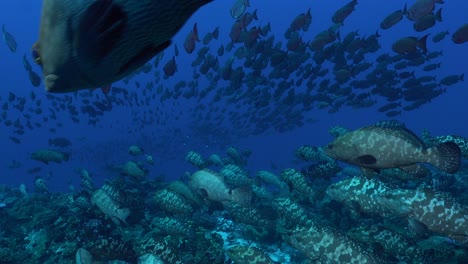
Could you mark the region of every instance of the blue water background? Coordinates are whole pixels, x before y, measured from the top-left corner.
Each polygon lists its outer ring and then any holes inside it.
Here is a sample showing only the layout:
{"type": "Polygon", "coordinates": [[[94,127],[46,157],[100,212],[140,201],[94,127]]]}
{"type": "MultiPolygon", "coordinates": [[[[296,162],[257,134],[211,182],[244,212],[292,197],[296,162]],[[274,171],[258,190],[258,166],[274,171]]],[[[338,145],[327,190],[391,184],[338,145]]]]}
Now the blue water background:
{"type": "MultiPolygon", "coordinates": [[[[98,181],[117,176],[104,168],[106,164],[122,163],[133,158],[127,154],[128,146],[135,143],[144,146],[146,152],[153,154],[156,165],[150,169],[150,178],[163,174],[168,179],[178,179],[185,171],[194,169],[183,160],[186,152],[192,150],[208,155],[212,153],[222,153],[230,145],[253,151],[248,164],[251,172],[263,169],[279,170],[299,166],[294,157],[294,150],[301,145],[324,145],[333,138],[327,133],[330,127],[338,125],[353,129],[387,118],[374,107],[360,110],[344,107],[338,113],[330,114],[325,111],[312,111],[309,115],[318,121],[286,133],[269,133],[265,135],[247,137],[224,144],[223,140],[214,137],[209,141],[199,140],[200,136],[193,133],[187,124],[194,120],[181,119],[174,124],[162,125],[147,125],[143,131],[128,133],[128,128],[135,126],[128,111],[141,111],[135,105],[131,110],[127,107],[116,107],[102,117],[98,128],[90,127],[85,119],[80,125],[72,123],[67,113],[58,116],[62,125],[54,135],[48,131],[55,123],[44,123],[42,128],[26,132],[21,138],[22,144],[16,145],[7,137],[14,136],[11,129],[0,123],[0,183],[14,185],[24,183],[31,188],[35,176],[48,177],[50,190],[65,191],[70,183],[79,187],[79,176],[74,169],[87,168],[98,181]],[[73,141],[72,158],[68,163],[44,165],[29,158],[31,152],[48,146],[48,138],[64,136],[73,141]],[[182,135],[173,140],[174,145],[159,147],[151,142],[164,137],[172,138],[174,125],[181,129],[182,135]],[[27,174],[25,170],[38,166],[45,167],[38,175],[27,174]],[[13,159],[22,163],[22,167],[17,169],[7,168],[13,159]],[[141,134],[148,136],[144,141],[141,134]],[[95,153],[101,153],[97,158],[95,153]]],[[[0,2],[0,23],[6,25],[8,31],[14,35],[18,43],[18,50],[14,54],[9,51],[4,42],[0,42],[0,68],[1,84],[0,95],[4,103],[10,90],[20,96],[28,96],[32,89],[42,101],[42,107],[47,110],[48,104],[44,87],[32,88],[22,64],[22,57],[25,53],[30,57],[31,46],[38,36],[41,1],[31,0],[5,0],[0,2]]],[[[468,137],[468,88],[465,82],[447,88],[447,92],[420,108],[396,117],[419,135],[425,127],[434,135],[456,134],[468,137]]],[[[310,8],[312,15],[312,26],[303,36],[304,41],[311,40],[316,34],[332,25],[331,18],[333,12],[349,1],[275,0],[250,0],[251,6],[248,11],[258,10],[259,24],[263,25],[269,22],[277,40],[284,38],[283,34],[294,17],[310,8]]],[[[450,35],[467,20],[468,0],[451,0],[437,7],[442,7],[443,22],[428,30],[431,35],[428,40],[428,51],[443,50],[443,56],[439,59],[443,66],[435,72],[439,78],[450,74],[468,74],[468,43],[456,45],[451,42],[450,35]],[[444,30],[449,30],[451,34],[441,43],[433,43],[430,39],[433,35],[444,30]]],[[[216,0],[198,11],[174,38],[174,43],[178,44],[181,54],[177,59],[179,69],[175,76],[166,81],[168,86],[180,80],[192,80],[192,71],[190,64],[197,54],[186,55],[182,47],[185,37],[197,21],[200,38],[216,27],[220,26],[220,40],[212,42],[211,52],[215,53],[220,43],[229,43],[229,31],[234,21],[229,14],[229,10],[234,1],[216,0]]],[[[387,15],[414,1],[386,0],[358,1],[355,12],[345,20],[345,26],[340,29],[342,37],[351,31],[358,30],[361,36],[375,34],[381,20],[387,15]]],[[[391,30],[380,31],[382,48],[377,55],[387,52],[392,53],[391,44],[399,38],[407,36],[423,36],[427,32],[415,33],[409,20],[405,19],[391,30]]],[[[166,52],[160,67],[171,57],[174,49],[171,45],[166,52]]],[[[143,83],[152,78],[151,74],[133,77],[143,83]]],[[[121,82],[114,85],[135,90],[133,79],[127,86],[121,82]]],[[[187,112],[191,105],[179,104],[176,111],[187,112]]],[[[14,111],[8,114],[13,121],[19,113],[14,111]]],[[[165,106],[163,111],[173,111],[175,107],[165,106]]],[[[35,71],[40,73],[39,66],[33,66],[35,71]]],[[[205,101],[205,105],[210,108],[211,101],[205,101]]],[[[197,49],[201,47],[202,43],[197,43],[197,49]]]]}

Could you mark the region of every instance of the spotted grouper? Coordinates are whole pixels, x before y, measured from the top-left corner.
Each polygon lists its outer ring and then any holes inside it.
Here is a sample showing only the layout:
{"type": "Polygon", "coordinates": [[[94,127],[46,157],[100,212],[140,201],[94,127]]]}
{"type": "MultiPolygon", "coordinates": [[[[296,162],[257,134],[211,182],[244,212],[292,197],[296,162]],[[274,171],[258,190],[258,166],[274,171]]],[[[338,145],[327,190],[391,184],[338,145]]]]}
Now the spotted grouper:
{"type": "Polygon", "coordinates": [[[450,142],[444,142],[428,149],[422,141],[412,132],[403,126],[390,122],[383,122],[378,124],[361,128],[347,133],[337,138],[324,148],[325,153],[331,157],[344,162],[377,171],[381,169],[392,168],[399,168],[405,171],[410,172],[421,170],[419,163],[428,163],[443,171],[453,174],[457,172],[461,163],[461,152],[460,148],[456,143],[450,142]]]}
{"type": "Polygon", "coordinates": [[[198,9],[212,0],[113,0],[43,0],[39,37],[38,41],[33,46],[33,56],[38,64],[42,66],[46,89],[50,92],[67,92],[81,89],[102,87],[109,88],[112,82],[117,81],[131,73],[169,46],[172,38],[198,9]]]}

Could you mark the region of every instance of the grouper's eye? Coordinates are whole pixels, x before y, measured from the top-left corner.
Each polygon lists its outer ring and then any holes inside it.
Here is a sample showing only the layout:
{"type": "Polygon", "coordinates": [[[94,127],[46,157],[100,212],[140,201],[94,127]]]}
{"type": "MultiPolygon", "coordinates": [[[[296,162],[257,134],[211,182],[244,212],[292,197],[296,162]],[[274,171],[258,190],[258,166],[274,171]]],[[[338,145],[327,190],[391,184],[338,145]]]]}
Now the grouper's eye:
{"type": "Polygon", "coordinates": [[[330,150],[333,149],[333,144],[329,144],[325,147],[330,150]]]}

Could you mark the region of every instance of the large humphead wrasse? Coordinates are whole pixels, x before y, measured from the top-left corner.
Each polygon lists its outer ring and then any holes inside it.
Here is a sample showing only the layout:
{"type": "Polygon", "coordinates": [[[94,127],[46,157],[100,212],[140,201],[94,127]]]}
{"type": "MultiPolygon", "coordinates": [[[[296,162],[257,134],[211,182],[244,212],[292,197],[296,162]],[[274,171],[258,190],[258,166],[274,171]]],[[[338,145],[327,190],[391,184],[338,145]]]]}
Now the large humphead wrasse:
{"type": "Polygon", "coordinates": [[[43,0],[39,39],[33,46],[33,56],[38,64],[42,66],[46,89],[51,92],[67,92],[81,89],[107,86],[131,73],[170,45],[171,39],[185,23],[196,10],[213,0],[64,0],[43,0]]]}
{"type": "Polygon", "coordinates": [[[357,130],[346,133],[338,137],[324,148],[326,154],[338,160],[365,168],[376,170],[388,168],[400,168],[406,171],[411,172],[417,171],[420,166],[418,163],[428,163],[443,171],[450,173],[456,173],[460,167],[461,161],[461,151],[457,144],[450,142],[443,143],[430,148],[426,148],[423,142],[412,132],[404,127],[393,122],[382,122],[373,126],[364,127],[357,130]]]}

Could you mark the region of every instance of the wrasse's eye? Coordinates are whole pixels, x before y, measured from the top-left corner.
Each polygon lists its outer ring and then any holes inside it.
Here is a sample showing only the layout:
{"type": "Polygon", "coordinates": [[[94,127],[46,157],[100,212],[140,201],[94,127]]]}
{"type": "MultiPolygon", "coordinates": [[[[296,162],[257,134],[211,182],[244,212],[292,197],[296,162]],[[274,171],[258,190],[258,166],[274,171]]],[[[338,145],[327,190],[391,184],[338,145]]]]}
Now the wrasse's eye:
{"type": "Polygon", "coordinates": [[[35,63],[39,65],[42,65],[41,60],[41,58],[37,50],[35,49],[33,49],[32,52],[32,56],[34,60],[35,63]]]}

